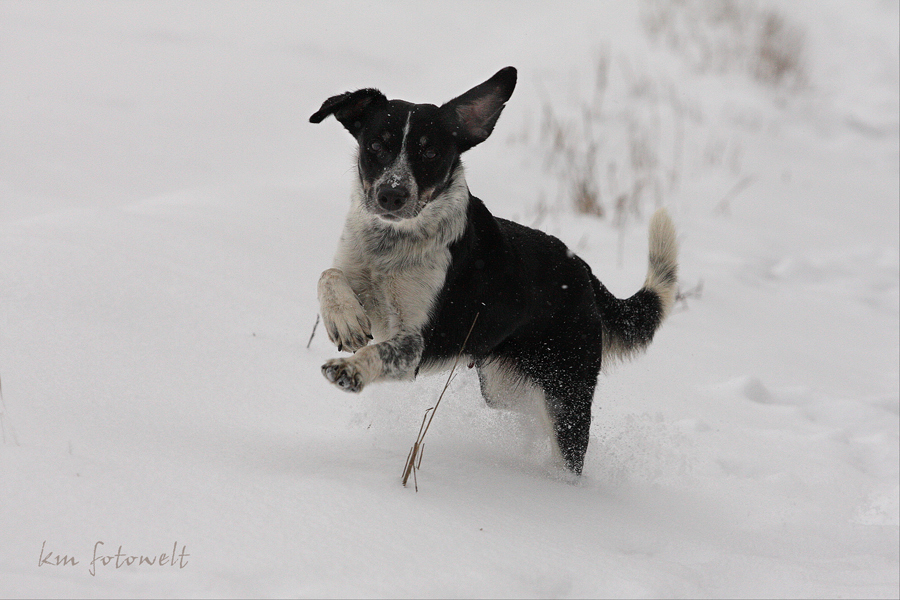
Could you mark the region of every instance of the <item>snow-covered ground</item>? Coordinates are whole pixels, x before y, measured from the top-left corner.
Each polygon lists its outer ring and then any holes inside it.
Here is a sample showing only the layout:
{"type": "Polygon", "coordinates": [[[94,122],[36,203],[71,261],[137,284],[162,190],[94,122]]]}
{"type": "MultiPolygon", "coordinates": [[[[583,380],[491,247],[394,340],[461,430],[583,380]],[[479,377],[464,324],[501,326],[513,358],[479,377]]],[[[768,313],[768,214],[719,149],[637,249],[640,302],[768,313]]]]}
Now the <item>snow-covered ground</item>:
{"type": "Polygon", "coordinates": [[[650,41],[640,17],[658,5],[585,2],[320,3],[0,2],[0,374],[3,434],[0,459],[0,595],[11,597],[189,596],[839,597],[898,597],[900,344],[900,154],[897,1],[831,1],[779,4],[776,12],[804,31],[804,82],[797,87],[761,85],[737,66],[701,70],[685,56],[685,48],[650,41]],[[321,329],[306,348],[316,315],[315,283],[336,245],[352,175],[353,141],[335,121],[310,126],[307,119],[329,95],[367,85],[411,101],[443,102],[511,63],[519,68],[519,85],[491,140],[466,155],[470,188],[497,214],[536,225],[568,242],[618,296],[638,289],[646,266],[645,222],[580,217],[563,201],[538,130],[546,105],[576,114],[601,55],[610,56],[608,114],[627,113],[647,97],[615,93],[625,77],[664,84],[688,111],[681,153],[662,197],[680,228],[682,289],[703,286],[673,313],[646,355],[601,377],[585,475],[577,485],[557,478],[545,445],[525,416],[484,408],[471,371],[455,377],[428,434],[418,491],[400,486],[400,472],[425,410],[434,404],[446,376],[373,386],[357,396],[340,392],[320,377],[319,364],[336,354],[321,329]],[[160,564],[123,564],[142,554],[160,564]]]}

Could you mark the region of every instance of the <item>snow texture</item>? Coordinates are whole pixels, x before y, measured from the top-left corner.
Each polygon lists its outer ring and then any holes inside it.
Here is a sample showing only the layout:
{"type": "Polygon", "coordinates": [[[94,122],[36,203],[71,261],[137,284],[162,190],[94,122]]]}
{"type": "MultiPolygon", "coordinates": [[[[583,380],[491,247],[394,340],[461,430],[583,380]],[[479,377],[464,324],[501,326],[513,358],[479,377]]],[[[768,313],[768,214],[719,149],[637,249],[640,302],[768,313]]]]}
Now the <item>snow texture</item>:
{"type": "MultiPolygon", "coordinates": [[[[699,70],[673,47],[649,40],[637,3],[487,3],[1,2],[0,7],[0,474],[0,595],[7,597],[898,597],[898,487],[900,159],[897,2],[836,0],[771,6],[804,32],[804,78],[795,86],[763,84],[739,69],[699,70]],[[585,474],[577,483],[559,476],[541,431],[527,414],[485,408],[474,372],[464,369],[451,383],[426,440],[418,492],[400,485],[401,470],[426,408],[434,404],[447,376],[371,386],[360,395],[341,393],[320,375],[321,362],[338,354],[321,328],[306,348],[317,312],[316,279],[330,262],[348,203],[354,142],[338,124],[306,122],[324,99],[349,89],[376,85],[390,97],[439,104],[510,64],[518,67],[520,82],[490,140],[465,155],[469,185],[495,214],[535,225],[567,242],[619,297],[635,292],[644,278],[647,209],[623,222],[578,215],[561,193],[537,132],[545,104],[575,114],[591,90],[599,51],[611,55],[610,86],[662,80],[688,110],[676,181],[660,194],[678,226],[682,291],[702,283],[702,292],[680,300],[647,353],[601,377],[585,474]]],[[[648,100],[635,89],[605,98],[611,115],[648,100]]]]}

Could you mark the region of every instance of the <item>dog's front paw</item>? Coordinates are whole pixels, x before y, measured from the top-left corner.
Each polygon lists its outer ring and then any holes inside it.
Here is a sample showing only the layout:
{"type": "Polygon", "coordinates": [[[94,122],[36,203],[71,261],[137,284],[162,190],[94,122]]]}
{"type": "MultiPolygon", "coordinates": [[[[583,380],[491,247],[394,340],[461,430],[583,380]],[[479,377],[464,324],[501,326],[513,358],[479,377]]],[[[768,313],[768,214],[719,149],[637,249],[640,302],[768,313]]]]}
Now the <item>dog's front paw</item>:
{"type": "Polygon", "coordinates": [[[354,302],[345,304],[337,311],[324,310],[323,318],[329,338],[337,347],[339,351],[343,350],[354,352],[367,345],[372,338],[370,320],[354,297],[354,302]]]}
{"type": "Polygon", "coordinates": [[[320,304],[320,312],[329,338],[339,349],[354,352],[365,347],[372,338],[370,321],[344,273],[339,268],[331,268],[324,271],[320,277],[318,285],[318,296],[320,304]]]}
{"type": "Polygon", "coordinates": [[[357,393],[361,391],[364,385],[361,374],[357,368],[347,359],[341,358],[328,360],[322,367],[322,372],[326,379],[345,391],[357,393]]]}

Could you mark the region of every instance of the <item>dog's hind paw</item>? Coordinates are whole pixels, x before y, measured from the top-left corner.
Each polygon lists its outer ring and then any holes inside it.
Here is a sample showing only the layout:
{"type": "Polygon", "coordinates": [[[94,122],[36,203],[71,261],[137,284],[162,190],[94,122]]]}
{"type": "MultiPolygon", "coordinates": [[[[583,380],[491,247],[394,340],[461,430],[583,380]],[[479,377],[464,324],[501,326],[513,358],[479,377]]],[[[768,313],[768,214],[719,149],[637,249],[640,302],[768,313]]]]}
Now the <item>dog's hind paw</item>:
{"type": "Polygon", "coordinates": [[[347,359],[338,358],[327,361],[322,367],[322,372],[327,380],[345,391],[357,393],[361,391],[363,387],[362,376],[356,367],[347,361],[347,359]]]}

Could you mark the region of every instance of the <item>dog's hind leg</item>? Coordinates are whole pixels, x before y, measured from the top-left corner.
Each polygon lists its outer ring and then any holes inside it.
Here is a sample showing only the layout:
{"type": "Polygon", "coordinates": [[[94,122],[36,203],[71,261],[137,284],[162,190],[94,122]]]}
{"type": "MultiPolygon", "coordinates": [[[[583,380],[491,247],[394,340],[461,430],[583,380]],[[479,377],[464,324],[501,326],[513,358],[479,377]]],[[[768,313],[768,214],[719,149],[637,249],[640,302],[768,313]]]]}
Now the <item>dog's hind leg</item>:
{"type": "Polygon", "coordinates": [[[527,392],[529,387],[526,378],[515,370],[515,368],[496,360],[477,361],[476,366],[482,396],[487,406],[497,409],[514,409],[518,408],[527,392]]]}
{"type": "Polygon", "coordinates": [[[595,385],[590,385],[586,382],[571,385],[569,389],[564,392],[545,390],[547,402],[547,411],[553,423],[556,440],[560,453],[568,470],[576,474],[581,474],[589,441],[591,421],[591,407],[595,385]]]}
{"type": "Polygon", "coordinates": [[[599,339],[599,326],[592,323],[582,324],[565,331],[562,338],[550,339],[547,345],[555,349],[554,353],[533,355],[525,358],[523,366],[532,381],[543,391],[546,402],[546,409],[560,454],[567,469],[578,476],[582,471],[590,437],[592,401],[600,369],[601,346],[594,341],[599,339]]]}

